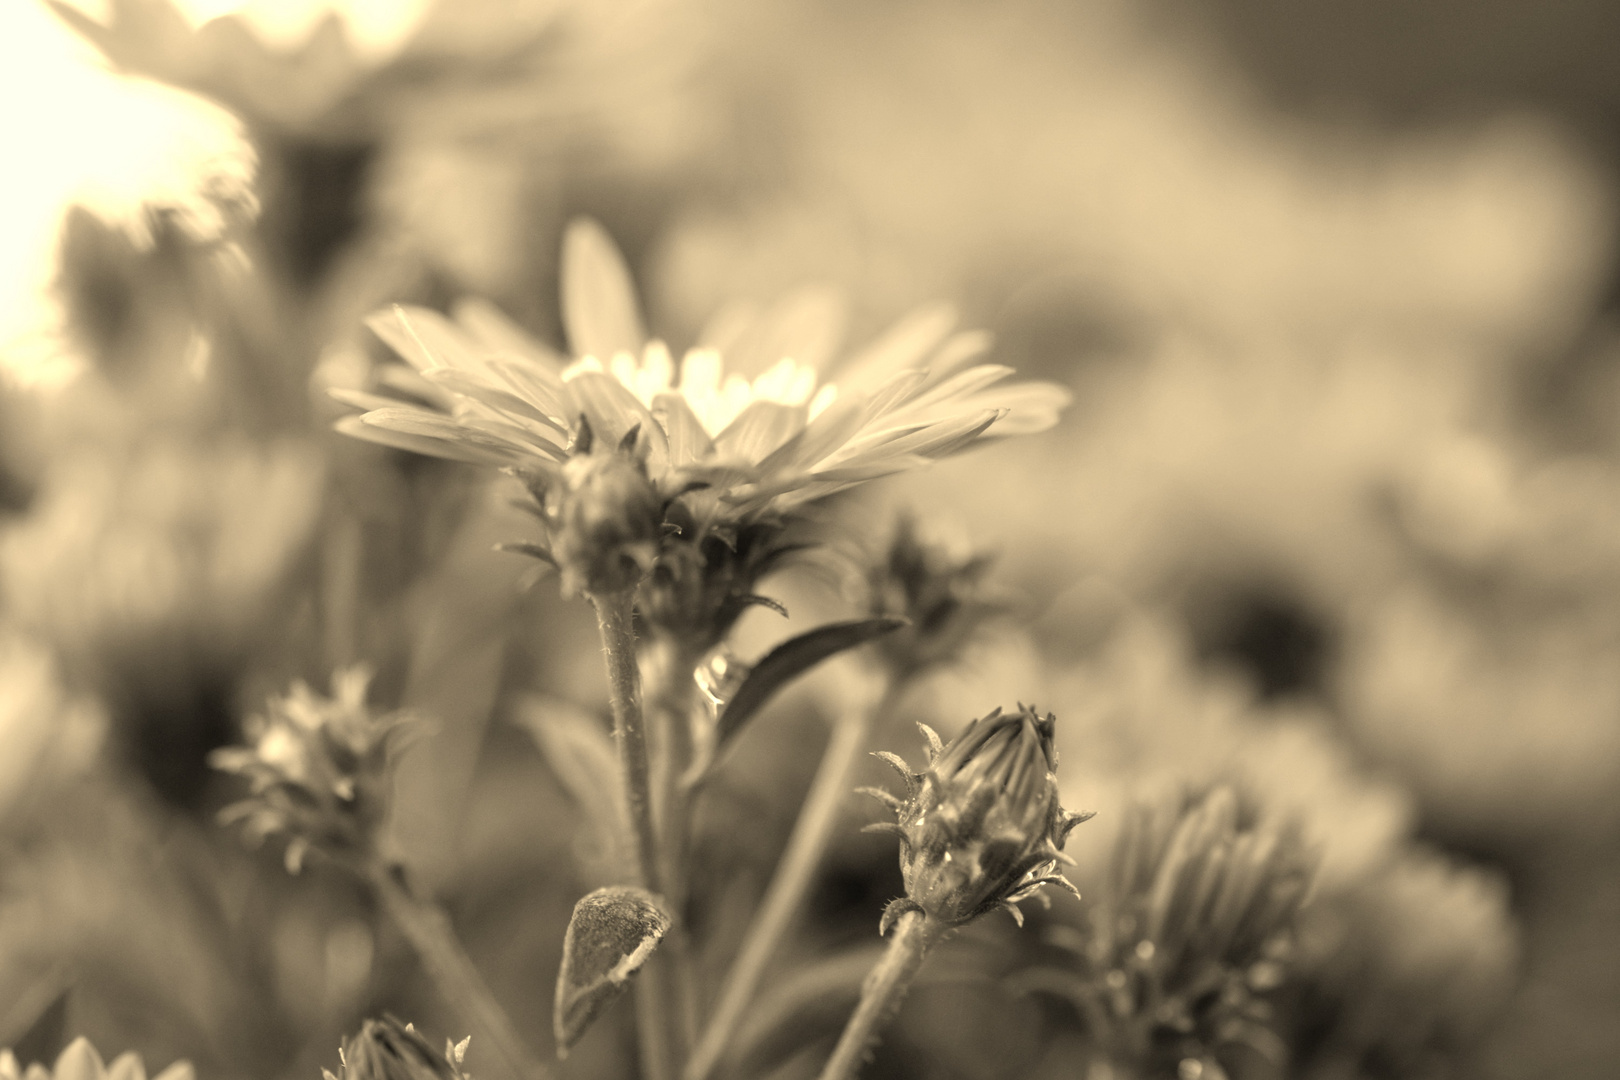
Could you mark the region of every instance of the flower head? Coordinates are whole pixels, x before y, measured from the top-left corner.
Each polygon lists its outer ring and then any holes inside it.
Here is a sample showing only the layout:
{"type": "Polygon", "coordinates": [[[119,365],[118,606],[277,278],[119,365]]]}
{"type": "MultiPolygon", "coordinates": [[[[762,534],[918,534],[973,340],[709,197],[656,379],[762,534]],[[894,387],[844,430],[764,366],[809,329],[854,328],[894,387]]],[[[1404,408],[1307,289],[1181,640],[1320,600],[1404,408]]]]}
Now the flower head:
{"type": "Polygon", "coordinates": [[[1101,900],[1089,913],[1091,931],[1075,941],[1067,965],[1033,968],[1018,977],[1027,989],[1044,991],[1072,1004],[1092,1035],[1099,1054],[1130,1075],[1225,1076],[1223,1062],[1237,1044],[1274,1061],[1284,1054],[1271,998],[1288,976],[1296,921],[1311,880],[1312,866],[1296,831],[1245,811],[1231,787],[1221,786],[1204,795],[1166,805],[1137,804],[1126,811],[1101,900]]]}
{"type": "Polygon", "coordinates": [[[400,714],[375,716],[364,701],[370,674],[362,668],[349,668],[334,675],[334,696],[319,695],[299,680],[286,695],[270,699],[266,712],[251,717],[246,726],[251,746],[216,749],[210,759],[217,768],[244,776],[250,783],[251,796],[224,809],[221,819],[242,823],[249,838],[257,842],[274,833],[288,834],[287,868],[296,874],[309,847],[338,858],[363,856],[370,851],[387,805],[387,768],[409,721],[400,714]]]}
{"type": "Polygon", "coordinates": [[[879,754],[904,777],[909,793],[904,801],[878,789],[862,789],[894,808],[899,822],[867,827],[896,834],[901,839],[901,865],[907,896],[890,904],[883,917],[884,931],[906,910],[917,910],[948,925],[959,925],[1001,906],[1023,922],[1016,902],[1035,896],[1043,883],[1076,891],[1055,869],[1069,830],[1092,815],[1066,813],[1059,803],[1055,776],[1054,719],[1021,706],[1009,715],[998,709],[971,724],[947,745],[926,725],[920,725],[931,746],[931,763],[924,773],[913,773],[897,755],[879,754]]]}
{"type": "MultiPolygon", "coordinates": [[[[114,1060],[110,1066],[106,1065],[93,1045],[82,1036],[73,1040],[58,1056],[53,1067],[49,1069],[38,1063],[32,1063],[23,1069],[11,1049],[0,1051],[0,1080],[146,1080],[146,1070],[141,1057],[133,1052],[126,1052],[114,1060]]],[[[195,1074],[189,1062],[179,1061],[160,1072],[154,1080],[195,1080],[195,1074]]]]}
{"type": "Polygon", "coordinates": [[[458,1044],[447,1041],[443,1052],[437,1052],[412,1025],[385,1013],[383,1019],[366,1019],[357,1035],[345,1039],[340,1051],[342,1066],[338,1075],[323,1069],[324,1080],[468,1080],[461,1067],[470,1039],[464,1039],[458,1044]]]}
{"type": "MultiPolygon", "coordinates": [[[[553,468],[570,454],[570,439],[582,415],[598,437],[615,443],[639,425],[648,442],[649,468],[663,490],[677,489],[688,479],[706,479],[734,509],[795,506],[856,483],[960,450],[994,428],[997,436],[1037,431],[1052,425],[1069,395],[1047,382],[995,389],[1012,371],[1004,366],[972,363],[988,344],[982,334],[952,333],[953,315],[933,308],[913,315],[837,370],[835,383],[804,359],[786,352],[751,379],[743,372],[727,372],[720,351],[705,346],[688,351],[678,365],[663,342],[645,339],[625,264],[599,225],[581,220],[569,229],[564,258],[564,316],[576,358],[571,362],[532,339],[487,304],[465,303],[452,320],[425,309],[395,307],[369,323],[421,376],[388,379],[421,395],[418,404],[340,390],[337,397],[367,411],[339,425],[350,434],[422,453],[519,469],[553,468]]],[[[794,349],[790,323],[805,314],[796,309],[783,311],[753,333],[794,349]]]]}
{"type": "MultiPolygon", "coordinates": [[[[646,337],[627,269],[611,241],[596,224],[583,220],[570,227],[564,244],[563,307],[572,360],[535,341],[487,304],[463,303],[451,319],[426,309],[397,307],[373,317],[369,324],[413,369],[385,368],[383,385],[412,399],[336,389],[333,395],[364,412],[338,422],[345,433],[396,448],[504,469],[522,478],[533,492],[566,492],[564,471],[571,458],[606,447],[633,448],[666,515],[652,587],[663,591],[641,606],[672,616],[653,625],[718,640],[750,594],[766,548],[754,544],[743,568],[730,556],[807,504],[854,485],[952,454],[983,438],[1039,431],[1053,424],[1069,393],[1048,382],[1001,387],[1011,368],[974,362],[988,342],[980,333],[953,333],[954,316],[943,308],[920,311],[842,364],[821,368],[835,315],[820,301],[800,300],[710,334],[735,352],[732,362],[710,345],[689,350],[678,362],[663,343],[646,337]]],[[[550,542],[522,549],[555,559],[550,542]]]]}

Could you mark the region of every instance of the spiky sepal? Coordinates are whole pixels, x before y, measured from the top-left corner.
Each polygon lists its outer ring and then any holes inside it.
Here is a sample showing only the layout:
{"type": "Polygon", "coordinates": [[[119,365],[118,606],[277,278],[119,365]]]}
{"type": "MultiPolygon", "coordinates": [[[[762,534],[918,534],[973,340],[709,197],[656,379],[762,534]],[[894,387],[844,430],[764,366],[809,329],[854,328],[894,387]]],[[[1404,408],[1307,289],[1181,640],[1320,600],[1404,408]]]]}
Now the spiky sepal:
{"type": "Polygon", "coordinates": [[[867,831],[894,833],[901,841],[901,866],[908,894],[885,911],[884,929],[906,910],[918,910],[947,925],[959,925],[997,908],[1007,908],[1022,925],[1018,902],[1038,895],[1043,884],[1079,893],[1057,870],[1059,861],[1069,861],[1060,850],[1070,830],[1092,815],[1071,813],[1060,807],[1055,777],[1054,718],[1022,706],[1008,715],[999,709],[969,725],[958,737],[945,744],[928,727],[920,725],[930,747],[928,770],[916,773],[899,756],[884,752],[874,754],[897,771],[908,788],[904,798],[863,788],[895,809],[897,821],[867,827],[867,831]]]}
{"type": "Polygon", "coordinates": [[[919,904],[906,897],[901,897],[890,902],[885,908],[880,920],[879,932],[881,936],[886,937],[902,916],[911,911],[927,913],[919,904]]]}

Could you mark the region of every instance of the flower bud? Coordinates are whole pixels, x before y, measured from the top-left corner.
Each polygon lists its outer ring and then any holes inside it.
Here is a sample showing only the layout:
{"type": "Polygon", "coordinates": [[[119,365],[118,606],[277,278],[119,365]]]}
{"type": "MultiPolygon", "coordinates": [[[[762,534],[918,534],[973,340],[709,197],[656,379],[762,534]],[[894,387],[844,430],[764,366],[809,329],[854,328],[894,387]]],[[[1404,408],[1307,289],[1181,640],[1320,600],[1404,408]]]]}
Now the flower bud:
{"type": "Polygon", "coordinates": [[[547,508],[554,523],[551,552],[561,570],[564,593],[617,594],[635,586],[651,568],[658,554],[658,541],[662,528],[662,501],[643,464],[628,452],[588,453],[570,459],[562,469],[562,483],[552,491],[553,504],[547,508]]]}
{"type": "Polygon", "coordinates": [[[323,1069],[324,1080],[468,1080],[460,1068],[468,1043],[465,1038],[460,1044],[447,1044],[443,1053],[436,1051],[412,1025],[385,1014],[384,1018],[365,1020],[358,1035],[345,1039],[340,1051],[342,1066],[339,1077],[323,1069]]]}
{"type": "Polygon", "coordinates": [[[1000,709],[972,723],[955,739],[943,746],[932,730],[920,724],[933,752],[928,770],[914,774],[897,755],[879,754],[905,778],[909,790],[905,801],[874,789],[865,789],[896,809],[898,822],[868,828],[897,834],[901,842],[901,867],[908,895],[890,905],[883,918],[884,931],[906,910],[917,910],[948,925],[960,925],[998,907],[1006,907],[1021,924],[1017,902],[1035,895],[1043,883],[1076,891],[1055,869],[1067,832],[1090,814],[1068,814],[1060,806],[1055,776],[1054,719],[1021,706],[1014,714],[1003,714],[1000,709]]]}
{"type": "Polygon", "coordinates": [[[894,674],[907,676],[950,663],[958,657],[988,620],[1006,611],[1005,601],[986,587],[984,580],[994,557],[952,537],[927,534],[914,517],[901,514],[881,551],[858,554],[854,592],[861,593],[870,614],[903,617],[910,625],[882,639],[873,651],[894,674]]]}
{"type": "Polygon", "coordinates": [[[227,823],[241,822],[250,841],[257,843],[274,833],[289,837],[286,861],[289,872],[297,872],[311,846],[338,859],[363,857],[371,851],[386,810],[388,773],[400,736],[410,724],[402,714],[375,715],[364,701],[370,673],[353,667],[334,675],[334,696],[326,697],[297,681],[288,694],[272,698],[264,712],[249,718],[245,726],[250,746],[217,749],[209,758],[215,767],[247,778],[251,796],[222,810],[220,819],[227,823]]]}

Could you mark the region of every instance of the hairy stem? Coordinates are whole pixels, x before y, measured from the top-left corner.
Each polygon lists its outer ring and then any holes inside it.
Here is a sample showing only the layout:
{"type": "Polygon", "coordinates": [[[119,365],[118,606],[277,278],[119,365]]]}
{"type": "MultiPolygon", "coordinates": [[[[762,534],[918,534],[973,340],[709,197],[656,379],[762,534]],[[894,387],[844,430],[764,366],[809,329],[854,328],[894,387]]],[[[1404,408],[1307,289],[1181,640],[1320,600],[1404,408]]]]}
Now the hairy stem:
{"type": "Polygon", "coordinates": [[[665,894],[674,922],[661,944],[655,963],[662,959],[670,996],[675,1004],[675,1037],[682,1056],[696,1037],[697,995],[690,940],[684,918],[689,899],[688,868],[692,800],[682,779],[693,758],[691,723],[696,687],[693,675],[701,655],[670,640],[656,640],[649,652],[650,703],[658,724],[653,791],[657,801],[661,867],[666,887],[665,894]]]}
{"type": "Polygon", "coordinates": [[[662,894],[662,876],[653,818],[649,760],[643,716],[640,675],[635,646],[632,593],[628,592],[592,596],[603,644],[618,755],[636,844],[638,865],[642,885],[654,894],[662,894]]]}
{"type": "Polygon", "coordinates": [[[718,1064],[757,991],[763,975],[780,942],[801,907],[837,823],[839,807],[851,788],[851,781],[869,742],[874,719],[893,703],[899,686],[893,682],[876,707],[854,709],[839,717],[781,859],[721,989],[713,1011],[688,1064],[683,1080],[705,1080],[718,1064]]]}
{"type": "Polygon", "coordinates": [[[505,1060],[514,1074],[526,1080],[547,1080],[550,1075],[546,1067],[536,1058],[467,955],[443,910],[434,902],[417,896],[407,883],[401,870],[376,860],[367,869],[366,876],[379,904],[418,954],[426,971],[437,985],[442,998],[480,1038],[505,1060]]]}
{"type": "MultiPolygon", "coordinates": [[[[643,886],[656,895],[664,896],[664,878],[654,820],[648,748],[643,717],[641,683],[633,623],[633,591],[590,596],[597,613],[604,654],[622,779],[635,838],[638,867],[643,886]]],[[[655,956],[638,984],[636,993],[643,1073],[647,1080],[675,1080],[678,1069],[666,962],[655,956]]]]}
{"type": "Polygon", "coordinates": [[[863,982],[861,999],[820,1076],[820,1080],[852,1080],[881,1037],[882,1031],[898,1012],[903,999],[929,951],[948,930],[947,926],[917,911],[909,911],[900,917],[894,929],[888,950],[863,982]]]}

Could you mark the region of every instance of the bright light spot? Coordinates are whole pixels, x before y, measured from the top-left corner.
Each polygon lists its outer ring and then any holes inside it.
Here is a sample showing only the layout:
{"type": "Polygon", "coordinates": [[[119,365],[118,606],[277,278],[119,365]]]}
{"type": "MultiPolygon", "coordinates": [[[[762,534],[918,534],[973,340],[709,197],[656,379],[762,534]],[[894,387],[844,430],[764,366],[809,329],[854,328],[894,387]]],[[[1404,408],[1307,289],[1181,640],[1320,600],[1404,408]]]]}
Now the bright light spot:
{"type": "Polygon", "coordinates": [[[361,55],[378,61],[395,53],[419,23],[427,8],[428,0],[245,0],[173,0],[174,5],[196,25],[227,14],[238,13],[271,48],[294,49],[303,42],[328,12],[336,11],[344,20],[350,41],[361,55]]]}
{"type": "MultiPolygon", "coordinates": [[[[70,376],[77,363],[65,357],[52,332],[60,318],[49,288],[55,273],[55,245],[64,209],[82,202],[102,216],[138,227],[140,206],[148,201],[199,211],[201,226],[207,227],[207,205],[197,194],[205,182],[245,183],[252,173],[252,156],[233,117],[198,98],[145,81],[120,77],[107,70],[99,55],[38,2],[0,3],[0,99],[10,103],[0,114],[0,141],[9,164],[0,187],[0,373],[26,383],[55,382],[70,376]]],[[[272,47],[291,47],[303,39],[326,11],[336,9],[345,18],[357,52],[377,60],[394,51],[420,20],[426,0],[249,0],[176,0],[176,7],[197,24],[238,9],[272,47]]],[[[106,4],[76,0],[94,18],[106,18],[106,4]]]]}

